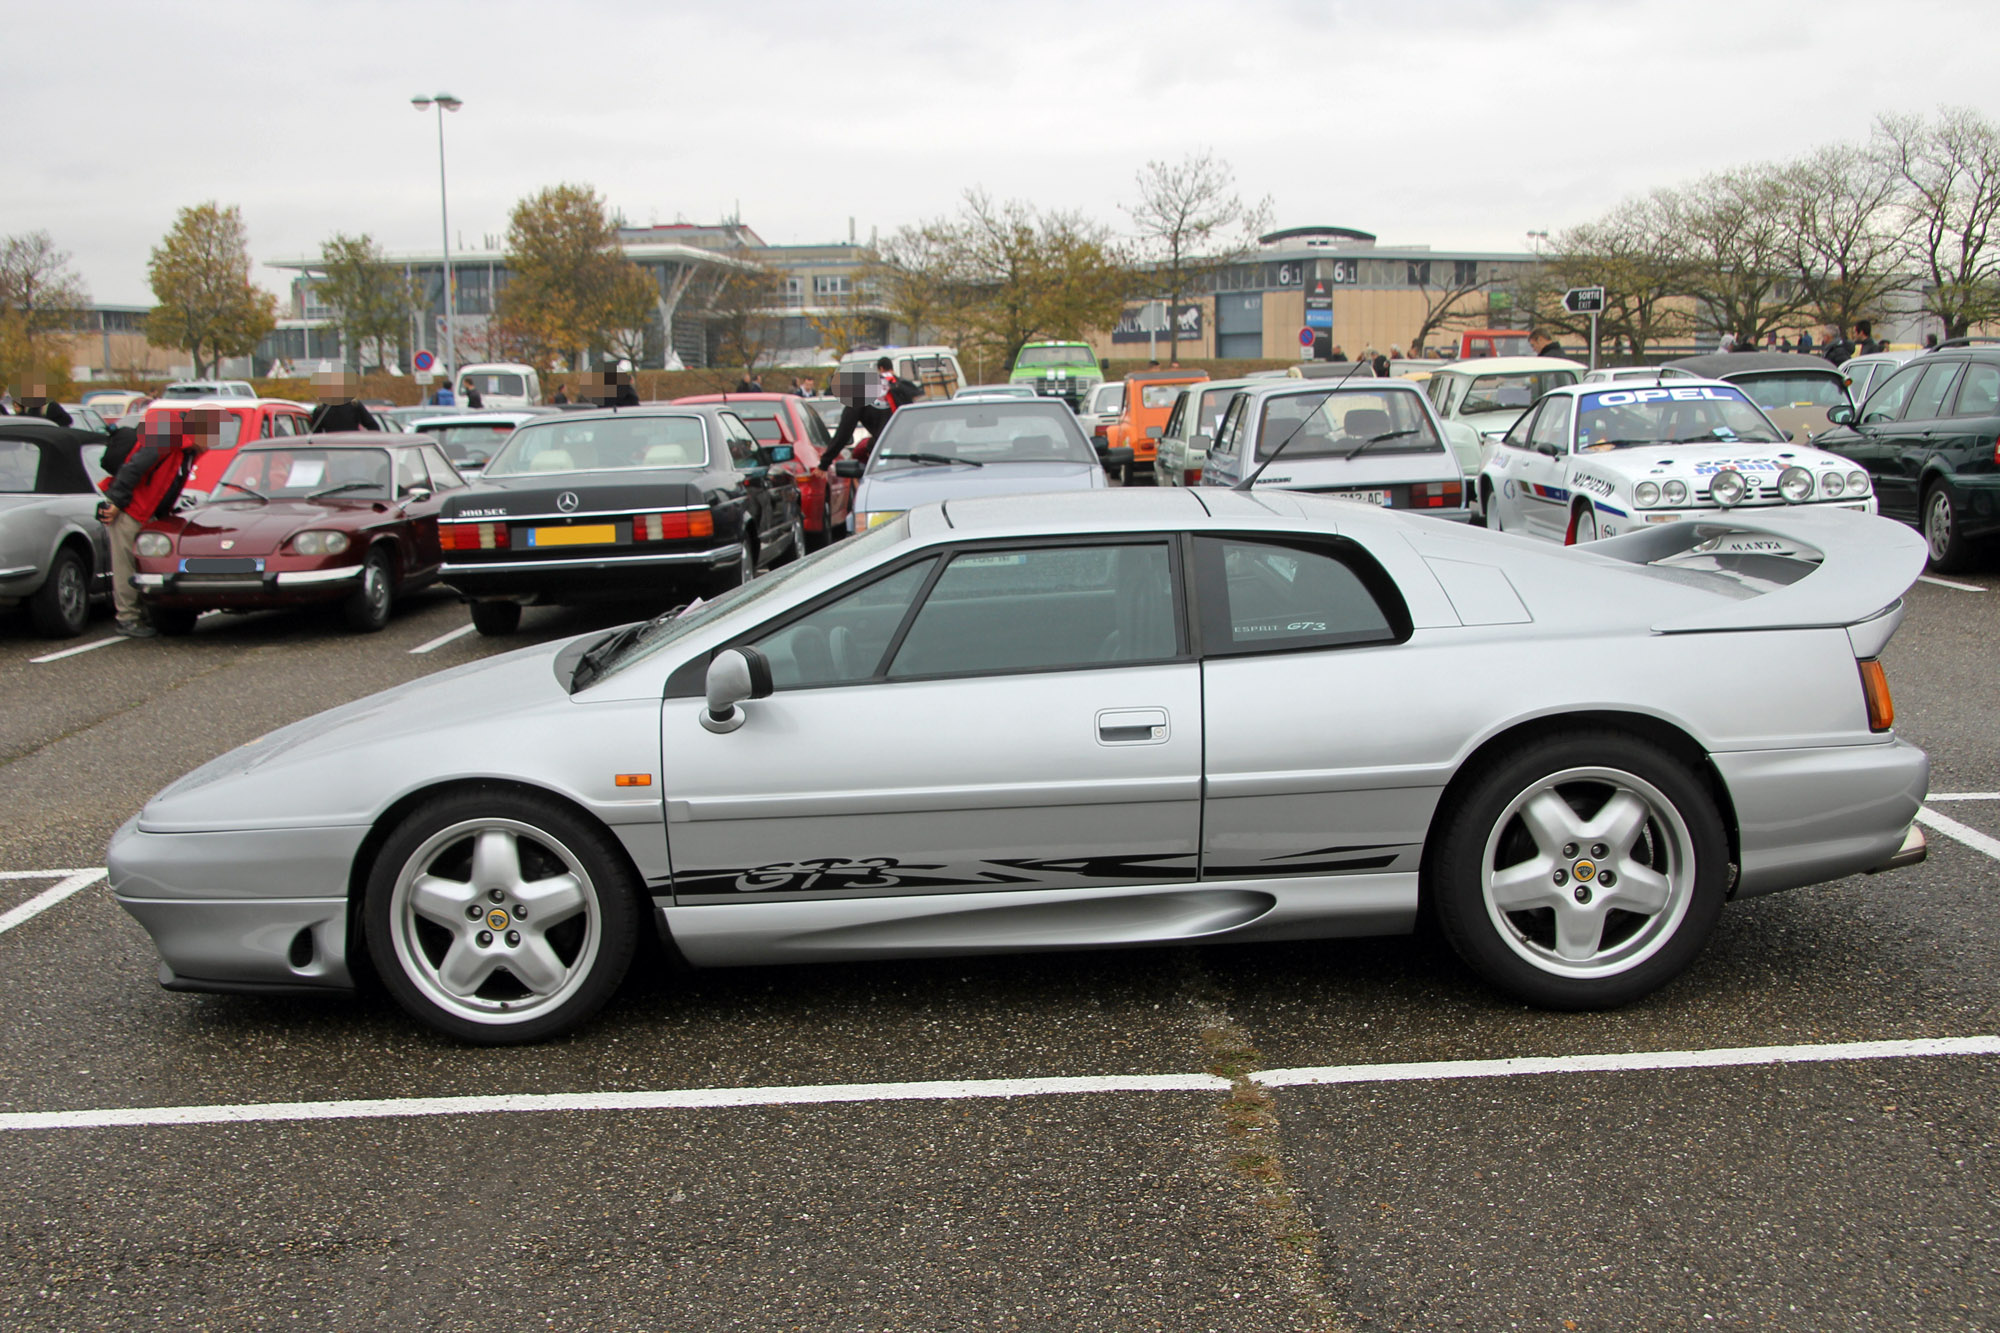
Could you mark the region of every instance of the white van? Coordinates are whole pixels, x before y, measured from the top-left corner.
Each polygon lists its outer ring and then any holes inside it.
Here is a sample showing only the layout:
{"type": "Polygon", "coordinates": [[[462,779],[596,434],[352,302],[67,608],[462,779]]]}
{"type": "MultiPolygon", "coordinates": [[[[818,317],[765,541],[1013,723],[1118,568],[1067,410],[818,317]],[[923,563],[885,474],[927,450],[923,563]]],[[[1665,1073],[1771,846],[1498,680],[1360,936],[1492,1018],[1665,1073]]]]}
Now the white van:
{"type": "Polygon", "coordinates": [[[465,391],[468,386],[477,389],[482,399],[482,408],[523,408],[541,406],[542,399],[538,373],[533,367],[519,363],[477,363],[460,367],[457,374],[457,395],[460,406],[466,403],[465,391]]]}
{"type": "Polygon", "coordinates": [[[894,365],[894,374],[900,379],[920,384],[926,398],[950,399],[966,381],[954,348],[940,345],[918,346],[884,347],[851,352],[841,359],[837,372],[861,371],[872,373],[878,359],[888,357],[894,365]]]}

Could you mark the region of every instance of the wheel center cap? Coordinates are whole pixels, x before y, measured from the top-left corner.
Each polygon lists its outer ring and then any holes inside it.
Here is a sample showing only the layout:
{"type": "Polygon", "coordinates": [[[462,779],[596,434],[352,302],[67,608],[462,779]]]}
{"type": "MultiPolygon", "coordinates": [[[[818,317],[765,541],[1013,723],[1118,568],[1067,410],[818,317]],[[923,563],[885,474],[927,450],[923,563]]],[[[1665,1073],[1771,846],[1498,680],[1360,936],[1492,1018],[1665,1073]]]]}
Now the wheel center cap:
{"type": "Polygon", "coordinates": [[[1595,878],[1597,870],[1593,862],[1586,860],[1579,860],[1574,865],[1572,872],[1575,879],[1582,882],[1589,882],[1595,878]]]}
{"type": "Polygon", "coordinates": [[[510,915],[503,909],[495,907],[486,914],[486,923],[489,929],[495,932],[505,931],[511,923],[510,915]]]}

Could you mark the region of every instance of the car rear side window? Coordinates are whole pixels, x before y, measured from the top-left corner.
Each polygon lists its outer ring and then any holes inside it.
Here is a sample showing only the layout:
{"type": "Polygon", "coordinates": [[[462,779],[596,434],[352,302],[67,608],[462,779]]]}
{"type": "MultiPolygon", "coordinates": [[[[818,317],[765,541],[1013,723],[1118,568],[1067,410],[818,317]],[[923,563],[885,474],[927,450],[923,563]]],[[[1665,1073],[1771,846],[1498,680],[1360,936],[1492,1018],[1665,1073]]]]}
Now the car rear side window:
{"type": "Polygon", "coordinates": [[[754,644],[769,658],[775,688],[788,689],[857,683],[875,677],[897,632],[937,560],[928,557],[816,609],[759,640],[754,644]]]}
{"type": "Polygon", "coordinates": [[[963,551],[941,572],[898,646],[888,674],[894,678],[1068,669],[1169,660],[1180,654],[1172,558],[1166,541],[963,551]]]}
{"type": "Polygon", "coordinates": [[[1309,543],[1281,543],[1242,537],[1199,537],[1195,543],[1195,568],[1201,608],[1203,652],[1214,655],[1302,648],[1347,646],[1397,642],[1408,635],[1408,614],[1384,575],[1370,563],[1309,543]]]}
{"type": "Polygon", "coordinates": [[[1949,400],[1951,387],[1960,368],[1958,363],[1940,363],[1927,368],[1913,395],[1903,418],[1910,421],[1936,419],[1944,414],[1944,404],[1949,400]]]}
{"type": "Polygon", "coordinates": [[[1953,415],[1961,417],[1976,416],[1988,416],[2000,414],[2000,366],[1982,363],[1972,363],[1967,366],[1959,391],[1953,415]]]}
{"type": "Polygon", "coordinates": [[[1917,381],[1928,367],[1912,366],[1902,370],[1870,394],[1863,408],[1860,419],[1862,425],[1891,421],[1897,418],[1917,381]]]}

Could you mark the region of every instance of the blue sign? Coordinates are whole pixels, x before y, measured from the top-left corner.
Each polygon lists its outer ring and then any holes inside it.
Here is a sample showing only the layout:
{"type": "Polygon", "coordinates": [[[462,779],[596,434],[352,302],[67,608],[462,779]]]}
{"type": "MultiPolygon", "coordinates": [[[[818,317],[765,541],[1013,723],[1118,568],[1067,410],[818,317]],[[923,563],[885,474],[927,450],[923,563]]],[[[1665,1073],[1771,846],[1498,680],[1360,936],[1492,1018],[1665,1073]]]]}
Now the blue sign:
{"type": "Polygon", "coordinates": [[[1310,329],[1321,329],[1330,330],[1333,326],[1333,316],[1330,308],[1322,309],[1308,308],[1305,313],[1306,327],[1310,329]]]}

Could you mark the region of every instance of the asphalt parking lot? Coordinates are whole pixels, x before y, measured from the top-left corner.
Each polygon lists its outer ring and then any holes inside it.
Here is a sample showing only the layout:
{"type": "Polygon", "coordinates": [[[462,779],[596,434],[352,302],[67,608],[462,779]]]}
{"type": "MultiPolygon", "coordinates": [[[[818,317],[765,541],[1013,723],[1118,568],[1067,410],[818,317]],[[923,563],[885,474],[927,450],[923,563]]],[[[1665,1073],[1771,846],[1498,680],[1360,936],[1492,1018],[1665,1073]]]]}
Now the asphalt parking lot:
{"type": "Polygon", "coordinates": [[[1551,1015],[1498,999],[1430,938],[691,973],[655,960],[578,1036],[527,1049],[465,1049],[422,1031],[379,996],[317,1001],[170,994],[156,987],[154,949],[95,877],[109,834],[153,792],[190,767],[285,722],[436,669],[617,620],[617,614],[531,609],[516,639],[481,640],[448,594],[418,596],[377,636],[349,636],[330,615],[209,616],[187,640],[110,641],[107,620],[68,645],[33,638],[23,620],[0,621],[0,933],[0,1139],[10,1178],[0,1208],[0,1325],[10,1329],[158,1328],[715,1329],[1990,1329],[2000,1325],[2000,1042],[2000,953],[2000,722],[1991,706],[2000,572],[1919,584],[1887,661],[1901,731],[1932,754],[1932,857],[1924,866],[1736,904],[1688,976],[1616,1014],[1551,1015]]]}

